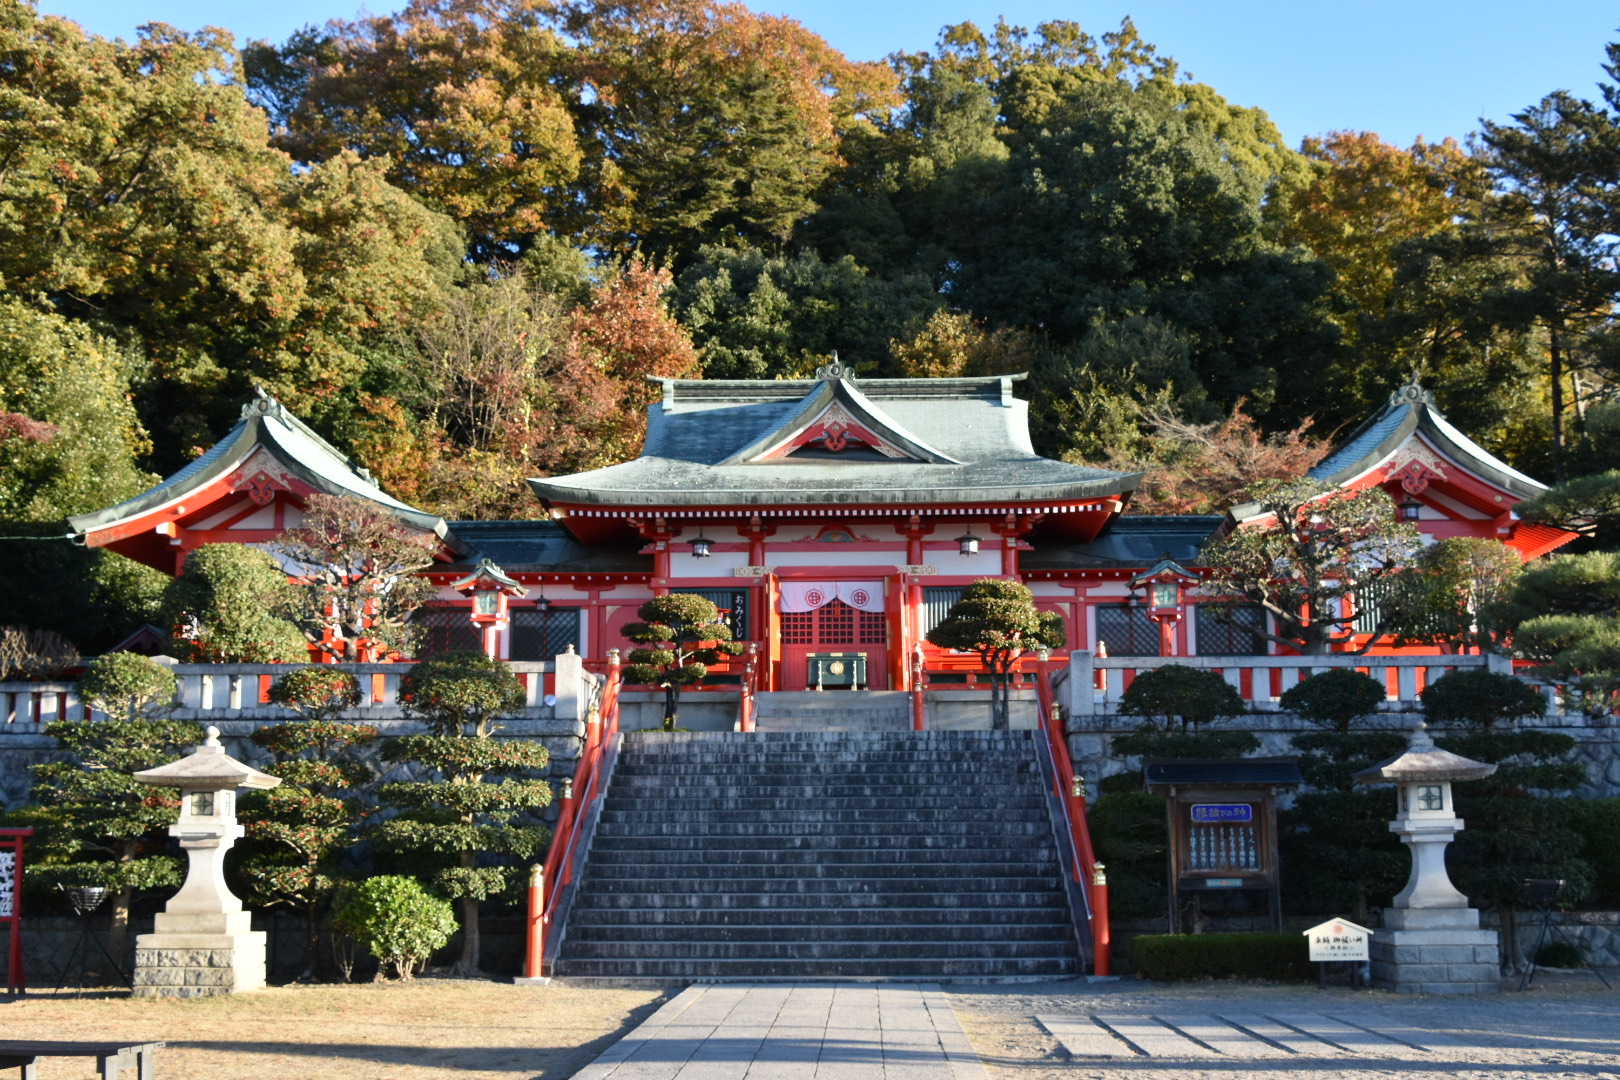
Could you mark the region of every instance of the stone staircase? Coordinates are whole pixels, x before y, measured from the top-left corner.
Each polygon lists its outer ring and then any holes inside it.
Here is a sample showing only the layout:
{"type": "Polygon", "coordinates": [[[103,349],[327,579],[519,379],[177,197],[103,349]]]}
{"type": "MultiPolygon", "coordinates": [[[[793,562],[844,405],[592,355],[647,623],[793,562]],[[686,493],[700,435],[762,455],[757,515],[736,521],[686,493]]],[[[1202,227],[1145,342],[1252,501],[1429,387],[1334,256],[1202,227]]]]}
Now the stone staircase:
{"type": "Polygon", "coordinates": [[[846,691],[779,691],[758,693],[755,697],[756,730],[760,732],[828,732],[861,731],[905,732],[912,729],[910,694],[904,691],[846,691]]]}
{"type": "Polygon", "coordinates": [[[561,950],[558,973],[565,977],[689,980],[711,978],[1051,978],[1081,972],[1046,799],[1029,732],[811,732],[629,734],[605,802],[561,950]]]}

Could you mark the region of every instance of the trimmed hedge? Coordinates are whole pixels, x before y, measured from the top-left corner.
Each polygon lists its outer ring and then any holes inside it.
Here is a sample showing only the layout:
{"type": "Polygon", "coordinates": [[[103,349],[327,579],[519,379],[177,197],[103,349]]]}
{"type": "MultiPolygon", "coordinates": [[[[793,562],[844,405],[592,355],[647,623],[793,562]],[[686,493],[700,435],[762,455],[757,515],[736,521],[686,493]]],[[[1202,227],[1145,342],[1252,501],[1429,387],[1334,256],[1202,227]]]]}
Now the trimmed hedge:
{"type": "Polygon", "coordinates": [[[1306,982],[1316,978],[1308,957],[1307,939],[1303,933],[1219,933],[1196,935],[1141,935],[1132,940],[1132,959],[1140,977],[1156,981],[1180,981],[1229,978],[1251,979],[1275,982],[1306,982]]]}

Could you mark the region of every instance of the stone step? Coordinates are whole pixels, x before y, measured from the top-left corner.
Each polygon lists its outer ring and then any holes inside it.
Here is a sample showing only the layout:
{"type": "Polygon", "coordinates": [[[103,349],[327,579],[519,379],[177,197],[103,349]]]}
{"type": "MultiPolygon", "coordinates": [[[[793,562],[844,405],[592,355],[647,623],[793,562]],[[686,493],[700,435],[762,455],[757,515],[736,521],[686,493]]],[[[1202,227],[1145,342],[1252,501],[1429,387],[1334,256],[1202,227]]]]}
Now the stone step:
{"type": "Polygon", "coordinates": [[[831,978],[949,980],[974,979],[1054,979],[1080,974],[1078,959],[1071,957],[969,959],[922,956],[903,959],[864,960],[830,959],[785,960],[609,959],[565,960],[563,977],[666,980],[682,982],[698,979],[812,979],[831,978]]]}
{"type": "Polygon", "coordinates": [[[1039,891],[953,891],[942,895],[937,889],[899,889],[892,891],[808,891],[729,893],[716,891],[692,892],[673,887],[661,892],[636,893],[589,889],[582,890],[575,903],[576,910],[595,908],[732,908],[741,910],[770,911],[780,904],[796,907],[822,906],[860,908],[917,907],[929,895],[939,907],[967,907],[1064,908],[1066,904],[1063,894],[1055,890],[1055,880],[1035,887],[1039,891]]]}
{"type": "MultiPolygon", "coordinates": [[[[866,758],[853,761],[829,761],[819,756],[800,762],[783,761],[780,755],[762,756],[759,760],[723,763],[744,767],[751,782],[807,783],[843,778],[848,782],[881,781],[890,777],[915,780],[918,776],[949,778],[953,781],[988,779],[1010,776],[1036,776],[1037,772],[1033,762],[1009,767],[973,759],[965,759],[953,754],[929,760],[919,760],[913,754],[882,762],[866,758]]],[[[735,771],[716,771],[714,762],[697,762],[665,758],[657,761],[623,761],[615,768],[615,779],[626,781],[666,781],[677,778],[686,783],[728,783],[736,780],[735,771]]]]}
{"type": "Polygon", "coordinates": [[[1056,861],[1001,858],[983,862],[927,861],[846,862],[840,861],[781,863],[767,861],[689,860],[666,862],[622,858],[597,861],[588,880],[621,889],[647,888],[650,881],[682,882],[717,877],[728,879],[771,879],[779,881],[847,881],[878,882],[898,878],[931,882],[933,887],[950,888],[965,881],[1051,879],[1059,872],[1056,861]]]}
{"type": "Polygon", "coordinates": [[[1012,790],[1003,789],[981,794],[976,791],[947,794],[884,795],[870,794],[820,797],[809,794],[797,796],[779,795],[734,796],[722,794],[648,798],[614,792],[603,801],[603,812],[681,812],[702,816],[734,812],[768,812],[779,819],[784,815],[841,813],[896,812],[926,813],[982,810],[993,811],[1036,811],[1044,809],[1043,797],[1035,794],[1014,794],[1012,790]]]}
{"type": "Polygon", "coordinates": [[[1055,866],[1055,849],[1042,843],[995,848],[930,848],[926,847],[777,849],[756,847],[719,849],[689,842],[678,848],[644,842],[635,847],[617,839],[608,841],[598,840],[590,853],[593,867],[636,865],[673,867],[763,864],[791,868],[871,867],[900,865],[954,867],[964,875],[985,864],[1055,866]]]}
{"type": "MultiPolygon", "coordinates": [[[[632,893],[701,896],[720,894],[743,894],[763,898],[784,895],[808,896],[922,892],[939,893],[942,884],[938,875],[895,875],[889,866],[890,875],[861,877],[838,875],[821,876],[756,874],[704,877],[685,875],[672,877],[654,873],[632,874],[629,868],[615,868],[614,872],[591,875],[587,884],[604,887],[621,896],[632,893]]],[[[962,883],[979,892],[1029,893],[1060,887],[1061,881],[1055,873],[1043,875],[988,875],[962,883]]]]}
{"type": "MultiPolygon", "coordinates": [[[[604,806],[601,820],[604,824],[669,822],[680,824],[795,824],[803,826],[890,823],[896,826],[912,824],[930,826],[952,822],[984,824],[1007,821],[1013,810],[959,805],[942,800],[934,807],[908,808],[891,804],[878,804],[865,808],[815,807],[774,811],[769,800],[751,800],[763,804],[750,808],[696,809],[673,802],[668,809],[625,809],[610,799],[604,806]]],[[[1021,807],[1016,812],[1034,815],[1037,808],[1021,807]]]]}
{"type": "Polygon", "coordinates": [[[761,783],[759,777],[739,777],[730,783],[694,783],[683,780],[678,782],[643,776],[626,779],[625,783],[615,783],[612,797],[619,799],[669,799],[674,788],[682,802],[749,799],[790,800],[808,800],[823,804],[857,800],[911,800],[949,796],[964,802],[993,802],[1004,797],[1029,796],[1039,792],[1028,783],[1005,777],[978,783],[964,783],[958,780],[943,784],[938,782],[806,783],[801,780],[761,783]]]}
{"type": "Polygon", "coordinates": [[[993,940],[1011,945],[1024,942],[1058,942],[1068,945],[1073,930],[1067,921],[1049,918],[1042,922],[1031,919],[993,923],[972,922],[948,923],[895,922],[887,924],[822,922],[786,923],[775,917],[767,923],[691,923],[669,922],[571,923],[568,939],[572,942],[662,943],[666,941],[748,943],[814,943],[980,942],[993,940]]]}
{"type": "Polygon", "coordinates": [[[850,961],[904,959],[924,956],[935,959],[996,959],[1015,954],[1022,959],[1049,958],[1060,959],[1072,954],[1072,946],[1066,941],[995,940],[967,941],[921,940],[891,941],[820,941],[809,939],[798,941],[577,941],[571,957],[576,961],[594,959],[723,961],[749,959],[766,961],[785,960],[807,961],[829,959],[850,961]]]}
{"type": "Polygon", "coordinates": [[[727,907],[595,907],[576,910],[570,919],[570,937],[577,928],[589,934],[603,927],[619,928],[619,936],[629,935],[639,926],[680,926],[693,929],[708,928],[746,929],[812,925],[829,928],[840,927],[857,934],[862,929],[905,927],[945,928],[958,926],[979,929],[995,926],[1020,925],[1068,928],[1071,923],[1066,905],[1046,904],[1025,908],[956,906],[952,907],[895,905],[884,907],[817,906],[727,907]]]}
{"type": "MultiPolygon", "coordinates": [[[[670,821],[666,815],[636,815],[640,820],[605,822],[595,842],[601,843],[614,837],[656,838],[694,836],[738,841],[751,846],[763,839],[794,841],[818,838],[832,834],[824,821],[765,821],[756,816],[745,816],[739,821],[670,821]]],[[[1008,820],[1004,815],[986,820],[967,821],[950,818],[929,822],[902,822],[874,819],[839,822],[837,832],[843,835],[878,838],[935,836],[943,842],[963,838],[1006,837],[1038,837],[1051,840],[1053,829],[1047,819],[1008,820]],[[904,824],[919,825],[919,830],[897,833],[897,826],[904,824]]],[[[636,812],[620,812],[625,818],[636,812]]]]}

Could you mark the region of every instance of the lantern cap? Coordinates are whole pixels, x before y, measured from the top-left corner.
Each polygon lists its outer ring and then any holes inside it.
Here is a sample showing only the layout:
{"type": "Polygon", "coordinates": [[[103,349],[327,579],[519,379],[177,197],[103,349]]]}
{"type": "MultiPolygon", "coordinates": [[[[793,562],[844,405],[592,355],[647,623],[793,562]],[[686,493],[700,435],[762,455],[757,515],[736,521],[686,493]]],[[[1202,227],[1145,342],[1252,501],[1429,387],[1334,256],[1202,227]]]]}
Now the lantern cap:
{"type": "Polygon", "coordinates": [[[1134,590],[1142,585],[1164,580],[1173,580],[1184,586],[1193,586],[1202,581],[1201,575],[1187,569],[1170,556],[1168,551],[1162,553],[1152,566],[1131,578],[1128,583],[1129,587],[1134,590]]]}
{"type": "Polygon", "coordinates": [[[1497,765],[1475,761],[1436,747],[1425,724],[1420,723],[1413,733],[1408,749],[1401,754],[1356,773],[1353,777],[1358,783],[1367,784],[1387,783],[1452,782],[1489,777],[1497,771],[1497,765]]]}
{"type": "Polygon", "coordinates": [[[188,756],[162,766],[132,774],[133,779],[149,785],[181,788],[222,790],[240,788],[262,790],[279,786],[281,779],[259,771],[229,756],[219,741],[219,728],[211,726],[206,729],[206,740],[188,756]]]}
{"type": "Polygon", "coordinates": [[[475,589],[496,590],[520,598],[527,595],[527,590],[518,582],[506,574],[499,565],[486,557],[481,558],[471,573],[465,577],[449,584],[451,588],[460,592],[467,592],[475,589]]]}

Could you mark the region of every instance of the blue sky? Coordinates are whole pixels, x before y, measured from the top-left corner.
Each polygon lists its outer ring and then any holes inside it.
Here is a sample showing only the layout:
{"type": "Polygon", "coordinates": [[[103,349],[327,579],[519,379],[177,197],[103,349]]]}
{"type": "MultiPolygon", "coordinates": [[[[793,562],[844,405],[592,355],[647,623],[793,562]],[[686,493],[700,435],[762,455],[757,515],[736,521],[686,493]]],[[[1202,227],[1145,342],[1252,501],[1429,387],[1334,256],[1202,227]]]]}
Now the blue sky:
{"type": "MultiPolygon", "coordinates": [[[[928,49],[943,25],[970,20],[988,27],[1000,14],[1016,25],[1071,18],[1099,37],[1130,14],[1143,37],[1235,103],[1266,109],[1292,145],[1305,136],[1340,129],[1369,130],[1404,146],[1420,135],[1432,139],[1470,134],[1482,116],[1500,122],[1557,88],[1593,97],[1607,41],[1620,39],[1620,6],[1598,0],[1360,0],[1356,3],[1324,3],[1319,0],[1135,0],[1131,3],[1004,0],[753,0],[748,7],[795,17],[853,59],[878,59],[892,51],[928,49]]],[[[187,29],[219,24],[246,39],[281,40],[303,24],[356,15],[354,0],[291,0],[230,6],[211,0],[38,0],[42,10],[76,20],[93,34],[130,38],[140,22],[162,21],[187,29]]],[[[374,14],[398,9],[405,0],[370,0],[374,14]]]]}

